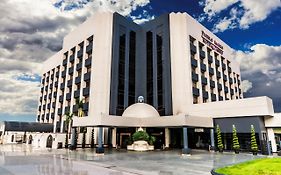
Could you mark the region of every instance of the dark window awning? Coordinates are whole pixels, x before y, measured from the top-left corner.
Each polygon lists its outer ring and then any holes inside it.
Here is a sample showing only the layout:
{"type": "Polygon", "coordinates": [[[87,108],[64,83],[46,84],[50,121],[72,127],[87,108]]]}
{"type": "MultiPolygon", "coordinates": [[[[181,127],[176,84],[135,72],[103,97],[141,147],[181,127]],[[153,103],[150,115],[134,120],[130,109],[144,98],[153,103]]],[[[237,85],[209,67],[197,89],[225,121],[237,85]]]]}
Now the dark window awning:
{"type": "Polygon", "coordinates": [[[5,127],[5,131],[13,131],[30,132],[53,132],[53,124],[46,123],[28,122],[24,122],[8,121],[4,121],[3,123],[2,121],[2,126],[4,123],[5,127]]]}

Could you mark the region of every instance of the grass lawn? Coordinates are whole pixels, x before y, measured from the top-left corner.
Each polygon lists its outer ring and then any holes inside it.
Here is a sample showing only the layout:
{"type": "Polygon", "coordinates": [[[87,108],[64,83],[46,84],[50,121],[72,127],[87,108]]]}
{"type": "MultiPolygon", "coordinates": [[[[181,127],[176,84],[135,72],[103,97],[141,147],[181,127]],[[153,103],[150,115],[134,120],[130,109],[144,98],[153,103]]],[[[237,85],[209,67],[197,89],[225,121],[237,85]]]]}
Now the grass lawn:
{"type": "Polygon", "coordinates": [[[229,166],[222,168],[217,169],[216,172],[219,173],[227,175],[281,175],[281,158],[261,158],[263,159],[258,159],[241,163],[235,165],[229,166]]]}

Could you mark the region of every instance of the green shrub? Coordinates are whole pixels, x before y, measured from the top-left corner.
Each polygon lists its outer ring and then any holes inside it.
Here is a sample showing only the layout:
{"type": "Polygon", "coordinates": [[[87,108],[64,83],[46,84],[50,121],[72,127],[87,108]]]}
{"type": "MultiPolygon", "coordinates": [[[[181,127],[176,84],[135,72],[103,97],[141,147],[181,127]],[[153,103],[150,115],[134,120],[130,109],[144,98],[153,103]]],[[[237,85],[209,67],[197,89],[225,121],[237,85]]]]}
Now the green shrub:
{"type": "Polygon", "coordinates": [[[251,125],[251,149],[253,152],[257,152],[258,150],[258,148],[256,140],[255,130],[253,125],[251,125]]]}
{"type": "Polygon", "coordinates": [[[132,140],[135,141],[143,140],[148,142],[150,145],[153,145],[156,140],[157,139],[153,136],[148,136],[150,135],[146,132],[144,131],[139,131],[135,132],[132,136],[132,140]]]}
{"type": "Polygon", "coordinates": [[[222,141],[221,132],[219,125],[216,126],[217,138],[217,146],[220,151],[224,150],[223,149],[223,145],[222,141]]]}
{"type": "Polygon", "coordinates": [[[233,125],[233,149],[237,151],[240,149],[239,140],[238,141],[237,131],[235,125],[233,125]]]}

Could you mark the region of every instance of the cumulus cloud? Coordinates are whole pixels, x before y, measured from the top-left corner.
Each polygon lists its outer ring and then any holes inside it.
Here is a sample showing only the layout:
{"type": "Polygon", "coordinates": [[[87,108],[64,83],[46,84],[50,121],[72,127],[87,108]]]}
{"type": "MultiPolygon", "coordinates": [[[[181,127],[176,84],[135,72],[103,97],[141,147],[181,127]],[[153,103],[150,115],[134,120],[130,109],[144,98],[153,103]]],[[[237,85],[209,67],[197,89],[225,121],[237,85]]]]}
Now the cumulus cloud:
{"type": "Polygon", "coordinates": [[[251,82],[248,80],[243,80],[241,84],[242,88],[242,92],[245,93],[249,91],[252,87],[252,82],[251,82]]]}
{"type": "Polygon", "coordinates": [[[236,0],[221,1],[215,0],[207,0],[198,4],[204,7],[204,14],[201,14],[199,19],[204,19],[203,16],[205,16],[210,21],[214,20],[216,16],[224,11],[230,10],[230,16],[224,16],[223,18],[219,18],[214,27],[214,32],[222,32],[226,30],[235,28],[240,27],[238,28],[244,29],[248,28],[252,24],[265,20],[271,13],[281,7],[281,1],[279,0],[236,0]],[[234,10],[240,13],[233,13],[233,9],[234,10]]]}
{"type": "Polygon", "coordinates": [[[242,81],[243,92],[245,92],[245,95],[249,97],[262,96],[268,96],[273,99],[275,109],[280,112],[281,110],[280,106],[281,104],[281,95],[280,91],[281,85],[281,46],[271,46],[264,44],[257,44],[250,47],[250,50],[246,51],[234,51],[234,57],[240,64],[242,79],[245,81],[242,81]]]}
{"type": "Polygon", "coordinates": [[[63,38],[68,32],[72,30],[84,21],[94,13],[98,11],[104,11],[117,12],[125,16],[130,17],[138,22],[147,21],[145,20],[153,19],[153,15],[149,15],[146,10],[139,16],[132,16],[131,13],[139,7],[143,7],[149,4],[149,0],[42,0],[38,1],[26,0],[7,0],[0,3],[0,85],[0,115],[6,113],[21,115],[25,114],[36,115],[37,101],[39,94],[39,83],[40,67],[43,61],[61,49],[63,38]]]}

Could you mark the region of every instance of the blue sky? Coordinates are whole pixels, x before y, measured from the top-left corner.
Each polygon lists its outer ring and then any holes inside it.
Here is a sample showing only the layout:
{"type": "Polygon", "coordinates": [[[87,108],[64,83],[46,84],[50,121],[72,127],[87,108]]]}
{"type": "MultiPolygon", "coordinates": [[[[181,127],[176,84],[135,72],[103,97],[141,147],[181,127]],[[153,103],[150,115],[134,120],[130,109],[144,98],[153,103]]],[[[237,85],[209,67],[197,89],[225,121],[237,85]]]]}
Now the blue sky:
{"type": "Polygon", "coordinates": [[[1,3],[0,8],[0,99],[0,120],[10,120],[35,121],[37,108],[37,101],[39,94],[40,69],[43,61],[61,49],[63,37],[94,13],[100,11],[115,11],[138,23],[148,21],[164,13],[177,12],[187,12],[234,49],[233,52],[235,59],[241,64],[241,74],[243,82],[244,97],[265,96],[272,97],[276,113],[281,111],[281,31],[281,4],[280,0],[232,0],[225,1],[205,0],[198,1],[194,0],[151,0],[124,0],[120,1],[114,0],[46,0],[34,1],[8,0],[1,3]]]}

